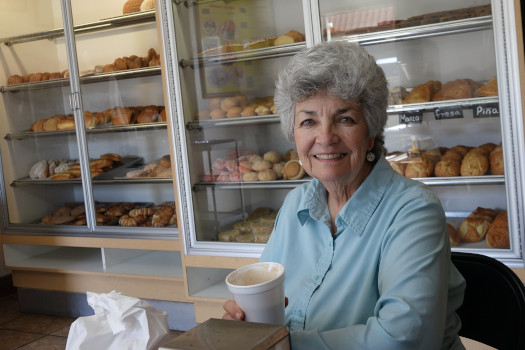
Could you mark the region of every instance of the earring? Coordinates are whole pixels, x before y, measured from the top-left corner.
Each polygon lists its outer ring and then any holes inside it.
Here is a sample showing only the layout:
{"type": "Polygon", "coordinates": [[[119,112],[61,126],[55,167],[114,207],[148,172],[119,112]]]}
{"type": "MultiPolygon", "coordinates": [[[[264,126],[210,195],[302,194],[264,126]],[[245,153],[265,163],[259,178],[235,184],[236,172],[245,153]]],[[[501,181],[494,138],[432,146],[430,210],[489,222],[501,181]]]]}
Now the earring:
{"type": "Polygon", "coordinates": [[[366,158],[368,162],[372,162],[374,161],[376,157],[374,153],[370,152],[368,152],[366,156],[366,158]]]}

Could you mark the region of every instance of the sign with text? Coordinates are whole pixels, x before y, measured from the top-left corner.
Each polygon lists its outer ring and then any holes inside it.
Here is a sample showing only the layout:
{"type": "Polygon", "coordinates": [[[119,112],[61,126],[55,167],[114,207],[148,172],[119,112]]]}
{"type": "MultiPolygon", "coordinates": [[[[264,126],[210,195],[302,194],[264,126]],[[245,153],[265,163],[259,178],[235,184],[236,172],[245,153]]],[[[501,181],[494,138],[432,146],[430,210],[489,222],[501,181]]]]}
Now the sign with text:
{"type": "Polygon", "coordinates": [[[434,109],[434,115],[436,120],[449,119],[463,118],[463,110],[462,106],[445,106],[443,107],[439,107],[434,109]]]}
{"type": "Polygon", "coordinates": [[[499,108],[499,103],[490,103],[486,104],[472,105],[474,118],[500,117],[499,108]]]}
{"type": "Polygon", "coordinates": [[[423,113],[420,109],[415,111],[408,111],[400,112],[399,115],[399,123],[407,123],[405,124],[414,123],[421,123],[423,119],[423,113]]]}

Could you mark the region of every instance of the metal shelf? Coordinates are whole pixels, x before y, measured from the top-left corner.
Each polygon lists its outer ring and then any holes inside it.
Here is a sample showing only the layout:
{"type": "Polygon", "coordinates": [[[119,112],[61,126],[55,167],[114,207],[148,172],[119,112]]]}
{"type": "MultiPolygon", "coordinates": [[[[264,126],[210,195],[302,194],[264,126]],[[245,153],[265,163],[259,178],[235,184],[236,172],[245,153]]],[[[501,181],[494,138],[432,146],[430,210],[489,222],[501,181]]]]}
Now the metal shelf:
{"type": "Polygon", "coordinates": [[[378,32],[349,35],[337,35],[332,37],[332,40],[344,40],[356,42],[363,46],[386,43],[424,38],[475,31],[492,29],[492,16],[489,15],[458,20],[401,28],[382,31],[378,32]]]}
{"type": "MultiPolygon", "coordinates": [[[[155,10],[149,10],[110,18],[102,19],[100,21],[83,24],[75,26],[73,28],[75,34],[82,34],[104,30],[112,29],[121,27],[151,22],[155,21],[155,10]]],[[[48,39],[53,39],[64,36],[64,32],[63,28],[58,28],[52,30],[28,34],[12,37],[0,39],[0,43],[10,46],[17,44],[41,40],[48,39]]]]}
{"type": "MultiPolygon", "coordinates": [[[[113,125],[106,126],[106,125],[93,128],[94,129],[86,129],[86,135],[97,134],[113,132],[129,132],[141,130],[164,129],[167,127],[166,122],[157,122],[155,123],[132,124],[123,126],[111,126],[113,125]]],[[[71,130],[44,131],[40,132],[26,131],[12,134],[6,134],[3,138],[7,140],[22,139],[31,139],[43,137],[66,135],[70,135],[74,136],[77,130],[71,130]]]]}
{"type": "MultiPolygon", "coordinates": [[[[161,66],[156,66],[154,67],[150,67],[124,70],[115,72],[101,73],[97,73],[80,77],[80,84],[87,84],[103,82],[126,79],[138,78],[140,77],[160,75],[161,73],[161,66]]],[[[0,92],[4,93],[9,91],[11,92],[26,91],[59,87],[65,87],[70,85],[69,78],[63,78],[61,79],[55,79],[51,80],[27,83],[2,86],[0,88],[0,92]]]]}
{"type": "MultiPolygon", "coordinates": [[[[308,177],[300,180],[288,180],[266,181],[242,182],[204,182],[198,183],[193,186],[193,190],[197,191],[209,188],[224,190],[234,190],[245,189],[249,190],[258,189],[292,189],[312,180],[308,177]]],[[[413,178],[416,180],[430,186],[458,186],[479,185],[496,184],[501,185],[505,183],[505,178],[501,175],[483,175],[485,176],[446,177],[413,178]]]]}
{"type": "Polygon", "coordinates": [[[396,105],[392,105],[387,108],[387,113],[392,114],[396,114],[407,111],[422,110],[432,110],[439,107],[444,107],[461,106],[465,109],[470,108],[474,105],[497,103],[499,103],[499,99],[496,95],[495,97],[478,97],[467,99],[460,99],[444,101],[439,101],[420,103],[406,104],[396,105]]]}

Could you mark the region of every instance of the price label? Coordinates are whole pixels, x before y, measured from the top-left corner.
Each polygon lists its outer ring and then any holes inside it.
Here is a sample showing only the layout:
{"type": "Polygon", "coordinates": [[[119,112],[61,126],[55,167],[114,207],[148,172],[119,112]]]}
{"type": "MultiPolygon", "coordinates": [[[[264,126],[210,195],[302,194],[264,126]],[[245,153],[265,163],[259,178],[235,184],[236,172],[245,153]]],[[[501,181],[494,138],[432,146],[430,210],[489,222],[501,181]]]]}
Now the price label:
{"type": "Polygon", "coordinates": [[[420,109],[416,111],[409,111],[401,112],[399,115],[399,123],[407,123],[405,124],[414,123],[421,123],[423,120],[423,113],[420,109]]]}
{"type": "Polygon", "coordinates": [[[460,106],[445,106],[443,107],[439,107],[434,109],[434,115],[436,120],[449,119],[463,118],[463,108],[460,106]]]}
{"type": "Polygon", "coordinates": [[[473,114],[474,118],[500,117],[499,110],[499,104],[497,103],[487,103],[489,104],[478,105],[474,105],[472,106],[474,115],[473,114]]]}

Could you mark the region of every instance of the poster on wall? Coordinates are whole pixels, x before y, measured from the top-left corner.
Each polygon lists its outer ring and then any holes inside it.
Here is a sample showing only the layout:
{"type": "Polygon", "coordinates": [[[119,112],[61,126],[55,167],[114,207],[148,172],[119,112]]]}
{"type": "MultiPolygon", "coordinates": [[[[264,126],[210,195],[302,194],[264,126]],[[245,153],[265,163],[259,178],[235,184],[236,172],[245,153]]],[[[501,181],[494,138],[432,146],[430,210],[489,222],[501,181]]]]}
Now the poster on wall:
{"type": "Polygon", "coordinates": [[[241,91],[247,93],[257,88],[254,84],[257,79],[257,72],[253,61],[237,61],[235,53],[245,50],[247,46],[255,42],[262,42],[261,39],[276,35],[267,31],[275,28],[268,1],[232,1],[227,3],[217,2],[199,5],[196,22],[199,26],[200,50],[199,56],[204,58],[212,56],[227,54],[227,63],[211,63],[206,60],[200,69],[200,75],[204,97],[222,96],[234,94],[241,91]]]}

